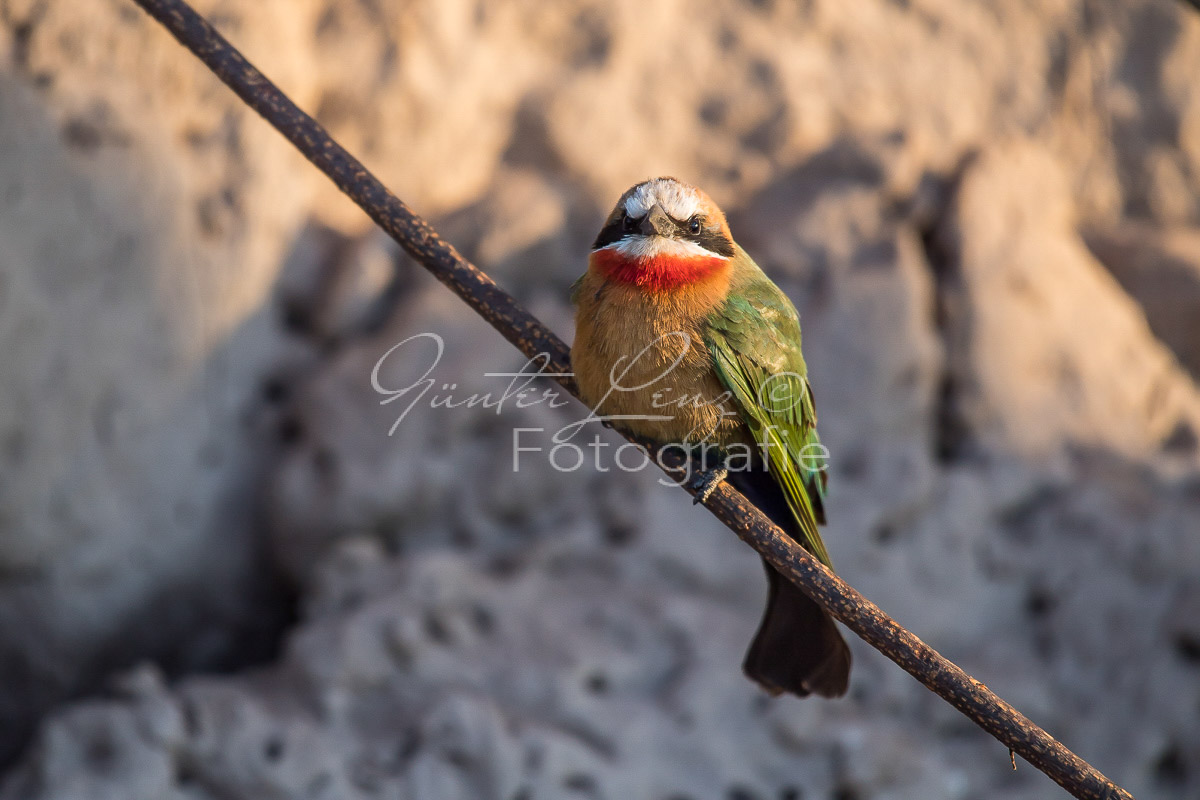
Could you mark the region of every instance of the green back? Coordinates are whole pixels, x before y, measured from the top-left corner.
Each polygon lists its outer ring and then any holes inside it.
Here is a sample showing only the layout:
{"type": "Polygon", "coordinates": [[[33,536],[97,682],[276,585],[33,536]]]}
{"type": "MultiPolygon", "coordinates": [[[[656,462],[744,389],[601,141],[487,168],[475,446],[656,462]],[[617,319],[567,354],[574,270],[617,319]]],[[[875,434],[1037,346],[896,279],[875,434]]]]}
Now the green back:
{"type": "Polygon", "coordinates": [[[816,411],[801,348],[801,333],[798,314],[791,302],[739,246],[728,301],[708,319],[706,341],[721,381],[737,401],[741,417],[758,443],[773,478],[780,485],[802,534],[801,543],[824,563],[832,566],[817,526],[824,521],[824,501],[826,474],[816,427],[816,411]]]}

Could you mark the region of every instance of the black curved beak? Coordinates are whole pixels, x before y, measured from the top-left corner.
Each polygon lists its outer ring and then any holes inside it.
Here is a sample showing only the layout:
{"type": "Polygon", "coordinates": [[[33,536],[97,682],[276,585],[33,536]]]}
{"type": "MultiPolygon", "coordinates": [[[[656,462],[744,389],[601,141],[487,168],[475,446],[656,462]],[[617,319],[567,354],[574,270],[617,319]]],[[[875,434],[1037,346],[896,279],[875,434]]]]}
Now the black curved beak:
{"type": "Polygon", "coordinates": [[[667,236],[675,226],[669,217],[657,203],[640,221],[638,231],[641,235],[648,236],[658,235],[667,236]]]}

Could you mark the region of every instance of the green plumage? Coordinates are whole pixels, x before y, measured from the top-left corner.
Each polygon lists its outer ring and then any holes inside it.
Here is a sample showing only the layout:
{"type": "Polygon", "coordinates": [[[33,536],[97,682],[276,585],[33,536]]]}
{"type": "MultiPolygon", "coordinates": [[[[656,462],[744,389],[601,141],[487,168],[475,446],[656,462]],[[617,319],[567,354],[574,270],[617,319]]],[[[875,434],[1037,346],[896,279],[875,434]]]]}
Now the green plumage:
{"type": "MultiPolygon", "coordinates": [[[[816,411],[801,350],[800,320],[794,306],[735,242],[722,212],[703,191],[668,177],[638,183],[621,196],[594,242],[587,272],[571,291],[577,307],[572,363],[581,397],[599,413],[621,420],[622,429],[659,444],[715,445],[726,450],[729,483],[816,558],[831,564],[817,527],[825,522],[825,453],[816,434],[816,411]],[[754,457],[746,465],[738,453],[753,445],[754,457]],[[614,390],[616,374],[628,390],[614,390]]],[[[852,656],[831,615],[764,560],[768,591],[763,617],[743,660],[743,672],[769,693],[839,697],[847,691],[852,656]]],[[[706,492],[719,471],[700,476],[706,492]]],[[[713,466],[705,457],[697,466],[713,466]]]]}
{"type": "Polygon", "coordinates": [[[706,342],[720,380],[733,395],[742,418],[766,457],[770,473],[783,492],[803,537],[802,544],[828,566],[833,566],[816,526],[824,522],[825,462],[816,429],[816,412],[802,352],[799,317],[792,303],[739,246],[735,257],[738,263],[726,302],[705,321],[706,342]]]}

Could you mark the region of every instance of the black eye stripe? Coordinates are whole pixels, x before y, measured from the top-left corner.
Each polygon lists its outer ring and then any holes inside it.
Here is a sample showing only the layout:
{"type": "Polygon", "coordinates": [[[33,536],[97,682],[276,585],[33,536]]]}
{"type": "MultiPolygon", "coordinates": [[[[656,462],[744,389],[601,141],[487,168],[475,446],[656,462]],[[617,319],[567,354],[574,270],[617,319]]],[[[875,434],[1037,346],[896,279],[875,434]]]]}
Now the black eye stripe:
{"type": "MultiPolygon", "coordinates": [[[[690,219],[681,221],[669,216],[673,226],[672,238],[694,242],[718,256],[729,257],[734,256],[734,246],[732,241],[723,234],[719,228],[704,225],[699,234],[692,234],[689,229],[690,219]]],[[[603,226],[593,243],[592,249],[597,250],[620,241],[628,235],[623,225],[627,215],[623,213],[603,226]]]]}
{"type": "Polygon", "coordinates": [[[689,234],[688,238],[710,251],[724,257],[732,257],[735,251],[732,241],[725,236],[718,230],[714,231],[702,229],[701,233],[696,235],[689,234]]]}
{"type": "Polygon", "coordinates": [[[623,226],[624,214],[606,225],[599,233],[592,246],[593,250],[599,249],[614,243],[618,241],[626,236],[623,226]]]}
{"type": "Polygon", "coordinates": [[[717,228],[703,224],[699,233],[693,234],[690,229],[691,218],[680,220],[670,217],[675,227],[675,238],[694,242],[714,253],[726,257],[732,257],[734,253],[733,243],[717,228]]]}

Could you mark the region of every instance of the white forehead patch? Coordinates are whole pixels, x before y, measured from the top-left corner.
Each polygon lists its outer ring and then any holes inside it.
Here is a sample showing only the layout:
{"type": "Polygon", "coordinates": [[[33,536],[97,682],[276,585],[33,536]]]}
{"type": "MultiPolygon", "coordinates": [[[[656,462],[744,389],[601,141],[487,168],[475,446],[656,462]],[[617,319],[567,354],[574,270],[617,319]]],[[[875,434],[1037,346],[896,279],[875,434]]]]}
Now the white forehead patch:
{"type": "Polygon", "coordinates": [[[678,220],[687,220],[700,210],[700,198],[694,190],[672,179],[660,178],[645,182],[637,187],[625,202],[625,211],[630,217],[639,218],[645,215],[655,204],[659,204],[668,215],[678,220]]]}

